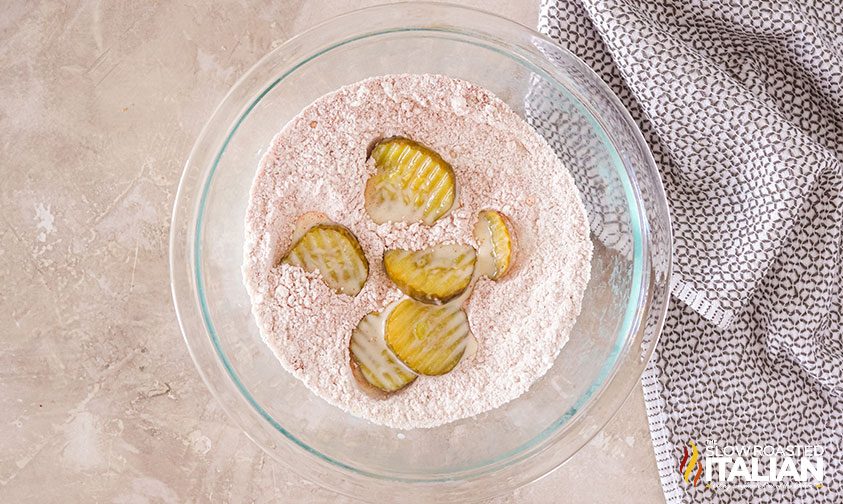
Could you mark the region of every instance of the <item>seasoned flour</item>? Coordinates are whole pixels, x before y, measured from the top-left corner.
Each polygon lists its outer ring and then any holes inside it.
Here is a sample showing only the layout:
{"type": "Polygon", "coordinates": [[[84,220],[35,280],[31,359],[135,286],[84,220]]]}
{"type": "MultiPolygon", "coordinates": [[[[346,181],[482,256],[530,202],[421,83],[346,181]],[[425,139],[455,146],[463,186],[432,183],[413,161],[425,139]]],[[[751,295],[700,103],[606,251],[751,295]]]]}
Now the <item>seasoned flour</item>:
{"type": "Polygon", "coordinates": [[[570,174],[541,137],[500,99],[471,83],[439,75],[387,75],[356,83],[324,96],[306,108],[279,133],[261,163],[253,185],[247,217],[244,276],[260,332],[284,368],[327,402],[373,422],[401,429],[432,427],[490,410],[518,397],[549,369],[565,343],[575,319],[590,272],[591,245],[585,212],[570,174]],[[401,297],[401,292],[385,277],[381,257],[386,248],[418,249],[441,242],[474,243],[472,229],[480,209],[498,209],[511,218],[516,234],[516,264],[502,281],[480,280],[466,307],[470,325],[480,347],[445,376],[424,377],[387,399],[374,399],[361,390],[350,372],[348,347],[351,332],[361,318],[401,297]],[[367,148],[378,139],[396,135],[408,137],[432,148],[454,167],[457,183],[457,200],[451,212],[430,227],[419,224],[373,224],[363,209],[363,189],[375,167],[367,159],[367,148]],[[277,262],[290,246],[295,221],[302,213],[315,211],[350,229],[358,238],[370,264],[370,277],[357,297],[334,294],[316,275],[277,262]]]}

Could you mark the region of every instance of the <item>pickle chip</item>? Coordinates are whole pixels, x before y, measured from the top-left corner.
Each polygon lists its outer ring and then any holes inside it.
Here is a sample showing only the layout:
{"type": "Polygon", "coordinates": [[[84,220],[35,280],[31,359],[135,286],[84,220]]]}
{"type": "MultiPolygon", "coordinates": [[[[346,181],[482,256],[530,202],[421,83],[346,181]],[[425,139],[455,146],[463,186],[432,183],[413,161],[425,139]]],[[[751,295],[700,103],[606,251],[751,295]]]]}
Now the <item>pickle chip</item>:
{"type": "Polygon", "coordinates": [[[354,296],[361,290],[368,277],[368,263],[356,237],[346,228],[337,224],[322,223],[312,226],[303,234],[282,259],[282,263],[300,267],[307,271],[318,271],[326,285],[338,293],[354,296]]]}
{"type": "Polygon", "coordinates": [[[385,329],[385,339],[388,347],[398,359],[414,372],[425,375],[442,375],[452,370],[458,364],[472,337],[466,314],[456,303],[440,306],[429,305],[410,299],[405,299],[396,306],[387,317],[385,329]]]}
{"type": "Polygon", "coordinates": [[[477,259],[476,251],[471,246],[455,244],[441,244],[419,251],[409,251],[401,249],[388,250],[384,254],[384,267],[389,278],[407,295],[419,301],[436,304],[444,303],[462,294],[470,284],[477,259]]]}
{"type": "Polygon", "coordinates": [[[497,280],[503,277],[509,270],[512,264],[514,256],[514,250],[512,228],[508,218],[498,211],[492,210],[482,210],[479,214],[477,223],[474,229],[474,236],[477,241],[479,249],[478,253],[479,257],[478,266],[479,271],[493,280],[497,280]]]}
{"type": "Polygon", "coordinates": [[[359,376],[368,384],[386,393],[395,392],[405,387],[414,381],[417,375],[404,366],[388,349],[384,340],[384,317],[379,311],[368,314],[362,318],[352,333],[350,344],[350,350],[353,371],[360,371],[354,375],[359,376]]]}
{"type": "Polygon", "coordinates": [[[365,209],[373,221],[378,224],[389,222],[422,222],[428,226],[449,212],[455,200],[456,188],[455,175],[450,165],[446,162],[434,151],[414,141],[401,137],[391,137],[377,143],[371,153],[371,157],[375,162],[378,171],[367,180],[364,196],[365,209]]]}

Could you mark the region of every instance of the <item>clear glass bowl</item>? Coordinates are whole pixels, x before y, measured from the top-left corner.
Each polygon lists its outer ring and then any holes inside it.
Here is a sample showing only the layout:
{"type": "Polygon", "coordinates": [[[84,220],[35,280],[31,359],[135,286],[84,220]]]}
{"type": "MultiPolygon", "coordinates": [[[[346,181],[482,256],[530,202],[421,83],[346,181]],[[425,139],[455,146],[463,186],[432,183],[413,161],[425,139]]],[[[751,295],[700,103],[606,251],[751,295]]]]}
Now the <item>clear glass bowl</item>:
{"type": "Polygon", "coordinates": [[[637,382],[653,349],[664,318],[670,269],[671,239],[668,212],[661,182],[646,145],[631,118],[606,85],[576,57],[530,29],[493,15],[453,5],[412,3],[374,7],[337,17],[286,42],[262,59],[231,90],[202,131],[186,164],[175,205],[171,233],[171,278],[174,300],[184,337],[196,365],[210,390],[255,443],[301,476],[339,492],[372,501],[438,496],[452,500],[470,500],[499,494],[539,478],[568,459],[608,422],[637,382]],[[260,158],[276,133],[304,107],[326,92],[374,75],[403,72],[444,74],[472,81],[496,93],[546,137],[567,164],[583,194],[592,227],[595,252],[582,312],[567,344],[550,371],[523,396],[495,410],[437,428],[398,432],[351,416],[319,399],[283,370],[259,336],[242,278],[244,219],[250,189],[260,158]]]}

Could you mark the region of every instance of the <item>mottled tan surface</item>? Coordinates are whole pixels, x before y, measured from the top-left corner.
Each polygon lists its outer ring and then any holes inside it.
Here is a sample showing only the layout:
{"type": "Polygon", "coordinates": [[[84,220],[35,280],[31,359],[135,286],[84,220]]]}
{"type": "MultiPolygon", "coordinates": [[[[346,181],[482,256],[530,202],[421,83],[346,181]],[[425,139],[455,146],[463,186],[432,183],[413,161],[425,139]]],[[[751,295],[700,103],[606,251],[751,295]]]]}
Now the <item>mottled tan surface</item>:
{"type": "MultiPolygon", "coordinates": [[[[38,6],[20,1],[6,2],[0,14],[0,249],[0,325],[3,337],[0,357],[0,502],[324,502],[347,501],[298,477],[262,454],[221,411],[204,387],[184,348],[171,304],[166,257],[168,222],[182,164],[199,129],[230,85],[263,54],[296,33],[333,14],[374,2],[337,3],[324,1],[226,2],[224,8],[189,2],[47,2],[38,6]]],[[[495,502],[662,502],[639,386],[610,425],[568,464],[540,481],[495,502]]],[[[537,1],[472,1],[528,25],[535,25],[537,1]]]]}

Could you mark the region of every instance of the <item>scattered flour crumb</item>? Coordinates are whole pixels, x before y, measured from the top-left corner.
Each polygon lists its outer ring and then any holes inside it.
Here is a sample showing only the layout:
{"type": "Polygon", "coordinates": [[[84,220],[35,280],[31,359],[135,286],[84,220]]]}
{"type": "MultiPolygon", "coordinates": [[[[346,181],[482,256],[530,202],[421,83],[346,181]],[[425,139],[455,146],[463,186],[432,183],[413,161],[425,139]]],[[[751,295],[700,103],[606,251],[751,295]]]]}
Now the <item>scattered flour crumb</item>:
{"type": "Polygon", "coordinates": [[[46,241],[47,236],[55,231],[55,224],[54,226],[55,219],[51,211],[51,207],[49,205],[45,206],[44,204],[40,203],[35,206],[35,211],[36,229],[40,231],[37,236],[37,240],[42,243],[46,241]]]}
{"type": "Polygon", "coordinates": [[[194,430],[189,435],[187,441],[194,452],[200,455],[204,455],[208,453],[212,447],[212,441],[199,430],[194,430]]]}
{"type": "Polygon", "coordinates": [[[553,365],[580,310],[581,298],[590,274],[591,245],[585,212],[570,174],[543,139],[501,100],[474,84],[442,75],[385,75],[356,83],[324,96],[306,108],[278,134],[262,160],[252,188],[246,226],[244,278],[262,336],[284,368],[330,404],[375,423],[401,429],[433,427],[490,410],[520,396],[553,365]],[[511,217],[517,238],[516,262],[507,277],[499,282],[479,281],[466,307],[470,326],[480,345],[476,354],[442,377],[425,377],[386,399],[373,399],[359,388],[350,371],[348,349],[351,332],[361,318],[402,296],[384,274],[381,258],[387,248],[419,249],[443,241],[475,245],[471,232],[479,209],[496,208],[511,217]],[[437,151],[455,170],[459,196],[452,211],[429,228],[420,224],[373,224],[363,209],[363,187],[374,168],[367,160],[367,149],[373,141],[394,135],[407,136],[437,151]],[[357,236],[370,264],[370,277],[357,297],[335,294],[315,275],[277,262],[289,246],[296,217],[314,210],[349,228],[357,236]]]}

